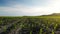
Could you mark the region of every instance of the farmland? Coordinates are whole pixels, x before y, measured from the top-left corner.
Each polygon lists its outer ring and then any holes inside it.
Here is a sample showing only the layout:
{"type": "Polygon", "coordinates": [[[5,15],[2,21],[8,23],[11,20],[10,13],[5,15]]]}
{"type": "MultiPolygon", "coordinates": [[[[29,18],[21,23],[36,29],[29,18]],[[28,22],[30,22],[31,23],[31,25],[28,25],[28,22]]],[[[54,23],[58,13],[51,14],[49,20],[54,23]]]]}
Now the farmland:
{"type": "Polygon", "coordinates": [[[7,17],[0,17],[0,34],[60,34],[60,16],[29,16],[17,17],[9,17],[5,16],[7,17]]]}

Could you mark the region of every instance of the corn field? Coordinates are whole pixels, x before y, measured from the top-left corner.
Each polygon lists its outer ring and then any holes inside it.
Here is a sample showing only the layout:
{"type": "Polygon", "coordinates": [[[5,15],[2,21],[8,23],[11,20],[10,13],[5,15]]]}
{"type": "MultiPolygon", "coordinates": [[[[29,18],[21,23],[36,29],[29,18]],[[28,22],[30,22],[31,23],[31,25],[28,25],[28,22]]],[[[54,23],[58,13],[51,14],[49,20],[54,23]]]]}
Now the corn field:
{"type": "Polygon", "coordinates": [[[46,17],[37,17],[39,16],[33,17],[29,17],[25,16],[27,17],[0,17],[0,34],[60,34],[60,18],[56,17],[57,18],[53,18],[51,17],[52,18],[46,17]]]}

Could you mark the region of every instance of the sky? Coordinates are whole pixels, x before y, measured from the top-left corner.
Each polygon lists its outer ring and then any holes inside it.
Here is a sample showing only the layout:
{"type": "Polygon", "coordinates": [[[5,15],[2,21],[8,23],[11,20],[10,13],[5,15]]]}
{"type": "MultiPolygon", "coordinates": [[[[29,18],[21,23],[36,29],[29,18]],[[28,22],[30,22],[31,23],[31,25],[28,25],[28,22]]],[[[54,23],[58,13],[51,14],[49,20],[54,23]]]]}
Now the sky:
{"type": "Polygon", "coordinates": [[[53,13],[60,13],[60,0],[0,0],[0,16],[34,16],[43,15],[47,15],[53,13]]]}

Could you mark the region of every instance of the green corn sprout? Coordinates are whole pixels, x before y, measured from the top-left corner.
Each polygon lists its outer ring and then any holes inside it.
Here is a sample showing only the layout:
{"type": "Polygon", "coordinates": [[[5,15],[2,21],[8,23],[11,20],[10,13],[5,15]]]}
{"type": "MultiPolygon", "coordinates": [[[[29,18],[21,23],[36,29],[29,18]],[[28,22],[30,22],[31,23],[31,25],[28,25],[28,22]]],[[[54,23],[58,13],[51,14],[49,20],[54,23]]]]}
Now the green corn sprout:
{"type": "Polygon", "coordinates": [[[30,34],[32,34],[32,31],[30,31],[30,34]]]}
{"type": "Polygon", "coordinates": [[[57,25],[57,23],[54,27],[54,31],[56,29],[57,25]]]}
{"type": "Polygon", "coordinates": [[[41,27],[39,34],[42,34],[42,29],[41,27]]]}
{"type": "Polygon", "coordinates": [[[0,23],[1,25],[3,21],[1,19],[0,23]]]}
{"type": "Polygon", "coordinates": [[[54,30],[52,30],[52,34],[54,34],[54,30]]]}
{"type": "Polygon", "coordinates": [[[5,32],[7,28],[6,27],[5,25],[3,31],[4,29],[4,33],[5,32]]]}

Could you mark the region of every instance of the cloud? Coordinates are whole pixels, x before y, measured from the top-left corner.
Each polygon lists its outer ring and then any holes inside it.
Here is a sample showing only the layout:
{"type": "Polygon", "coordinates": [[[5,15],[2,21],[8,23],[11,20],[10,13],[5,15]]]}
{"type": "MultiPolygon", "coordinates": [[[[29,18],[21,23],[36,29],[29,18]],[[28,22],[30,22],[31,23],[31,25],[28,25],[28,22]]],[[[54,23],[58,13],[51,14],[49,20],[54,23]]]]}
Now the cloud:
{"type": "Polygon", "coordinates": [[[25,15],[36,15],[43,14],[43,12],[46,13],[45,11],[47,11],[47,8],[42,7],[44,8],[40,7],[28,7],[17,5],[18,6],[10,7],[0,7],[0,11],[3,11],[8,13],[12,13],[15,14],[13,13],[20,14],[21,13],[25,15]]]}

